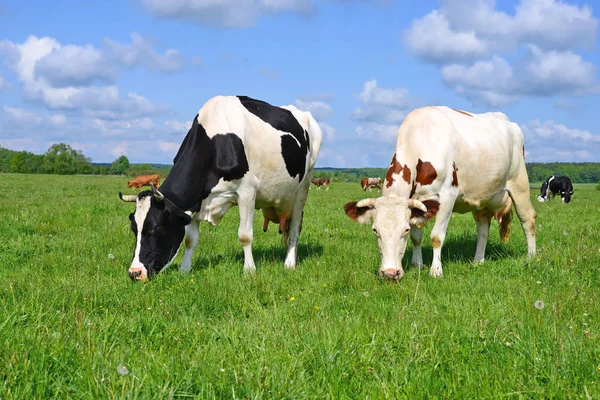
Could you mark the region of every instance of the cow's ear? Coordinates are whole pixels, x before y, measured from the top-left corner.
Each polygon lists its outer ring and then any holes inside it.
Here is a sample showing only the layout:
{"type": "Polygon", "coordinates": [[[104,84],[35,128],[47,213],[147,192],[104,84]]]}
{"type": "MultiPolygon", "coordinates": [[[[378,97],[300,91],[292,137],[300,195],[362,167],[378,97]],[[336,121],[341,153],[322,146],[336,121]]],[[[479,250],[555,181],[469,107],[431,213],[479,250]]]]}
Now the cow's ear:
{"type": "Polygon", "coordinates": [[[374,216],[376,211],[373,206],[358,207],[356,202],[349,202],[344,205],[344,211],[348,217],[362,224],[369,223],[374,216]]]}
{"type": "Polygon", "coordinates": [[[191,216],[183,211],[177,207],[173,205],[172,207],[168,207],[169,213],[169,217],[172,222],[176,224],[183,225],[189,225],[192,219],[191,216]]]}

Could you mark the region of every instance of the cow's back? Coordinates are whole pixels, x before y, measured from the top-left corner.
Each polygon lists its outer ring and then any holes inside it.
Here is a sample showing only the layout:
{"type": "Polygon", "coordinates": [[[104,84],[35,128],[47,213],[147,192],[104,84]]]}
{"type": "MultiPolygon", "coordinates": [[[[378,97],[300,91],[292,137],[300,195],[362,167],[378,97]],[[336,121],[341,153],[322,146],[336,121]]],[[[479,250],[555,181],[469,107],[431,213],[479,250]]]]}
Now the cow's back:
{"type": "Polygon", "coordinates": [[[438,193],[444,185],[451,183],[458,186],[460,194],[456,202],[483,203],[491,200],[496,194],[505,189],[507,180],[516,178],[524,166],[523,141],[523,134],[517,125],[509,121],[503,113],[472,114],[445,107],[425,107],[414,111],[406,118],[399,130],[396,146],[396,159],[401,166],[406,165],[410,170],[410,179],[403,188],[401,195],[409,197],[416,184],[418,197],[427,198],[430,193],[438,193]],[[419,166],[427,166],[427,179],[421,180],[418,175],[425,176],[419,166]]]}
{"type": "Polygon", "coordinates": [[[300,183],[310,178],[321,145],[322,137],[320,128],[310,113],[301,111],[292,106],[276,107],[264,102],[241,96],[217,96],[208,101],[198,113],[198,121],[204,128],[209,138],[225,133],[232,133],[241,139],[249,168],[249,172],[257,178],[258,182],[256,201],[257,208],[282,203],[292,203],[300,183]]]}

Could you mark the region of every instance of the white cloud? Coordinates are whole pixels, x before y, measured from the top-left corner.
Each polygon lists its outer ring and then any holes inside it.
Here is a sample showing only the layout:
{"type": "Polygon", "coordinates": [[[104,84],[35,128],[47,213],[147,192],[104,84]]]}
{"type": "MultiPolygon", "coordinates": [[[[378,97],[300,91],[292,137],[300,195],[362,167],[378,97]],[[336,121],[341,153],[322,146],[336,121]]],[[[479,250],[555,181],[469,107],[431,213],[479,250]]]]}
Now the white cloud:
{"type": "Polygon", "coordinates": [[[535,120],[528,123],[520,125],[525,136],[525,144],[528,154],[527,161],[547,162],[554,161],[599,161],[600,147],[600,136],[584,129],[571,128],[551,120],[545,121],[535,120]]]}
{"type": "Polygon", "coordinates": [[[412,27],[404,34],[404,41],[410,51],[417,55],[426,61],[434,63],[442,63],[452,61],[469,60],[482,55],[488,51],[487,44],[477,38],[475,32],[471,31],[456,31],[452,30],[445,16],[436,9],[424,17],[413,22],[412,27]]]}
{"type": "Polygon", "coordinates": [[[5,91],[10,89],[10,85],[9,84],[3,76],[4,75],[0,74],[0,92],[5,91]]]}
{"type": "Polygon", "coordinates": [[[494,51],[501,52],[512,51],[519,45],[532,44],[545,50],[564,50],[576,48],[591,48],[594,44],[598,29],[598,20],[593,16],[591,8],[587,6],[571,5],[559,0],[521,0],[516,7],[515,14],[511,15],[495,9],[496,4],[495,0],[444,0],[440,9],[432,11],[422,18],[415,20],[411,26],[404,34],[404,42],[410,51],[426,61],[441,64],[458,61],[472,61],[494,51]]]}
{"type": "MultiPolygon", "coordinates": [[[[314,4],[319,3],[341,3],[350,2],[355,0],[172,0],[168,1],[158,0],[140,0],[151,14],[158,18],[185,20],[204,26],[215,28],[247,28],[255,25],[259,19],[284,13],[291,13],[303,16],[314,14],[314,4]]],[[[376,6],[386,6],[390,4],[391,0],[362,0],[363,3],[372,4],[376,6]]]]}
{"type": "MultiPolygon", "coordinates": [[[[76,67],[67,66],[59,73],[58,62],[66,56],[77,56],[84,55],[92,60],[96,60],[98,55],[92,48],[79,48],[72,46],[63,46],[54,39],[46,37],[42,38],[31,36],[24,43],[18,44],[5,40],[0,42],[0,53],[5,54],[5,61],[16,71],[18,79],[22,84],[23,94],[26,100],[33,101],[40,101],[50,109],[63,109],[83,112],[86,115],[110,118],[135,118],[143,116],[156,114],[166,111],[167,107],[163,105],[157,105],[139,94],[132,93],[122,96],[117,86],[83,86],[79,85],[59,86],[53,86],[54,80],[64,83],[68,80],[83,82],[90,82],[100,70],[85,71],[76,67]],[[36,73],[38,63],[42,63],[41,70],[45,72],[40,76],[36,73]],[[57,53],[57,59],[53,58],[53,53],[57,53]],[[44,60],[49,60],[45,65],[44,60]]],[[[93,65],[88,59],[83,65],[93,65]]],[[[65,60],[65,64],[72,64],[72,61],[65,60]]]]}
{"type": "Polygon", "coordinates": [[[384,124],[372,122],[367,122],[369,123],[364,123],[357,126],[356,131],[357,135],[361,138],[367,139],[371,139],[374,141],[381,141],[387,144],[394,144],[396,141],[398,131],[400,124],[384,124]]]}
{"type": "Polygon", "coordinates": [[[312,1],[300,0],[222,0],[218,1],[212,0],[172,0],[167,2],[160,0],[140,0],[155,17],[185,20],[193,22],[198,24],[215,28],[244,28],[253,26],[260,17],[287,12],[299,13],[306,15],[312,11],[312,1]]]}
{"type": "Polygon", "coordinates": [[[362,105],[353,112],[352,117],[355,120],[378,123],[382,123],[398,125],[405,118],[408,113],[418,105],[418,100],[411,95],[406,88],[398,88],[390,89],[379,87],[376,80],[371,80],[364,83],[362,92],[357,96],[362,105]]]}
{"type": "Polygon", "coordinates": [[[121,64],[130,68],[139,66],[143,66],[151,70],[170,72],[179,71],[183,66],[183,56],[180,51],[173,49],[167,49],[163,55],[157,53],[147,39],[136,33],[131,34],[132,44],[122,44],[107,38],[104,40],[104,44],[110,57],[121,64]]]}
{"type": "Polygon", "coordinates": [[[509,14],[496,8],[495,0],[443,0],[441,7],[414,21],[410,28],[404,32],[403,39],[409,51],[425,61],[440,65],[444,83],[476,106],[483,105],[497,107],[516,102],[519,96],[538,96],[575,95],[600,92],[594,65],[584,60],[575,51],[594,47],[598,29],[598,19],[594,17],[590,7],[569,4],[559,0],[520,0],[516,6],[514,14],[509,14]]]}
{"type": "Polygon", "coordinates": [[[159,141],[158,144],[159,149],[163,151],[163,152],[172,153],[173,156],[175,156],[181,144],[182,143],[175,142],[171,142],[159,141]]]}
{"type": "Polygon", "coordinates": [[[336,133],[336,129],[332,126],[329,124],[325,122],[319,122],[319,128],[320,126],[325,141],[328,142],[333,142],[335,141],[336,133]]]}
{"type": "Polygon", "coordinates": [[[110,61],[106,54],[90,45],[83,46],[67,45],[61,46],[56,43],[51,52],[41,58],[35,63],[34,74],[36,78],[41,78],[53,86],[87,85],[97,81],[104,82],[111,82],[115,80],[117,72],[114,66],[110,61]]]}
{"type": "Polygon", "coordinates": [[[556,51],[544,52],[534,46],[530,46],[528,54],[513,67],[502,57],[494,56],[489,61],[478,61],[469,66],[457,64],[448,65],[441,69],[442,79],[447,86],[451,87],[459,94],[469,99],[474,106],[483,103],[489,106],[501,106],[516,102],[519,95],[538,96],[552,96],[562,94],[580,94],[599,91],[599,85],[596,80],[595,68],[593,64],[583,61],[580,56],[571,52],[560,52],[556,51]]]}
{"type": "Polygon", "coordinates": [[[183,121],[169,120],[164,122],[164,125],[168,132],[173,133],[182,134],[186,134],[189,130],[192,124],[192,121],[183,121]]]}
{"type": "Polygon", "coordinates": [[[333,114],[333,110],[332,106],[327,103],[323,101],[317,100],[302,100],[298,98],[296,101],[296,105],[298,109],[311,112],[313,116],[317,121],[329,119],[333,114]]]}

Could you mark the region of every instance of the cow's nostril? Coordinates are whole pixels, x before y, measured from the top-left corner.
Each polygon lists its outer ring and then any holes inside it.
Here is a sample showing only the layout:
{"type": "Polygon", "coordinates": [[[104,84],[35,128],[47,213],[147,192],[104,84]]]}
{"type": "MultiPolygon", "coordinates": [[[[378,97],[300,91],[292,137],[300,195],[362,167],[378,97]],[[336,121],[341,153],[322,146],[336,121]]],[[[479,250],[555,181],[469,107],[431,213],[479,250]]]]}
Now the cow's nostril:
{"type": "Polygon", "coordinates": [[[138,271],[129,271],[129,275],[130,279],[134,280],[134,281],[140,278],[142,274],[142,271],[140,270],[136,270],[138,271]]]}

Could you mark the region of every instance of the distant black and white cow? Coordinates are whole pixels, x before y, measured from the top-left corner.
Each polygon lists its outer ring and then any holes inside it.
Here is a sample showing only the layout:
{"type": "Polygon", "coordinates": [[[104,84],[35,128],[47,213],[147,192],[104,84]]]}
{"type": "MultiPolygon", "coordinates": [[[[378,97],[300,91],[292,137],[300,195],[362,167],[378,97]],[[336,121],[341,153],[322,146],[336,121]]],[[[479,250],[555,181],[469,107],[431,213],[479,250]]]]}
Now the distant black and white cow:
{"type": "Polygon", "coordinates": [[[180,271],[187,272],[191,271],[192,255],[198,243],[198,225],[201,220],[217,225],[232,206],[238,205],[240,213],[238,236],[244,251],[244,272],[255,272],[255,267],[252,252],[254,209],[262,209],[265,219],[265,228],[269,221],[278,223],[280,232],[286,234],[288,245],[285,267],[294,268],[296,263],[297,243],[300,234],[303,210],[308,194],[312,173],[322,141],[321,129],[310,113],[301,111],[294,106],[276,107],[264,102],[243,96],[233,97],[218,96],[209,100],[199,111],[174,160],[174,166],[159,191],[155,189],[128,196],[119,195],[123,201],[136,201],[136,209],[130,216],[132,230],[136,237],[135,253],[128,273],[131,279],[144,280],[159,272],[173,260],[185,236],[185,252],[180,271]]]}
{"type": "Polygon", "coordinates": [[[539,202],[544,202],[554,198],[556,194],[560,194],[563,203],[569,203],[571,199],[573,192],[573,187],[571,182],[569,178],[565,176],[556,176],[552,175],[547,181],[543,183],[540,194],[537,198],[539,202]]]}

